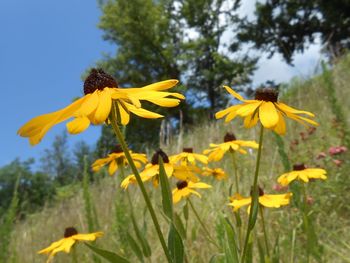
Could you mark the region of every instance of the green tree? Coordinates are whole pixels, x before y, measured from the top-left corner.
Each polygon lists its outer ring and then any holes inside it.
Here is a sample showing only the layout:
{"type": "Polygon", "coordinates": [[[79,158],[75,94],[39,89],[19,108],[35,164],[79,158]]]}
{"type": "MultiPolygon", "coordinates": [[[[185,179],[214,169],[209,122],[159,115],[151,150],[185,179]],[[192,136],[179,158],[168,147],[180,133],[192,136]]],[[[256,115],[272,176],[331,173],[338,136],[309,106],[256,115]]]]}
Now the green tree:
{"type": "MultiPolygon", "coordinates": [[[[224,33],[236,23],[237,19],[236,12],[240,1],[216,0],[137,0],[133,1],[125,0],[110,0],[101,4],[103,14],[99,26],[104,32],[104,39],[116,45],[116,54],[112,56],[107,56],[96,64],[115,76],[121,86],[141,86],[150,83],[171,78],[180,79],[183,85],[180,89],[188,94],[188,104],[182,103],[180,108],[167,110],[165,114],[171,118],[179,119],[179,110],[182,111],[184,124],[193,122],[189,112],[196,113],[195,108],[199,106],[209,108],[211,113],[227,102],[225,98],[220,96],[223,92],[219,89],[222,84],[235,85],[247,83],[255,65],[255,60],[245,57],[239,58],[236,53],[240,46],[238,42],[236,51],[225,48],[223,41],[224,33]],[[201,104],[194,105],[198,97],[204,98],[201,104]],[[194,33],[195,37],[191,37],[194,33]]],[[[127,129],[126,136],[130,145],[139,148],[146,144],[157,145],[160,126],[160,121],[155,120],[151,121],[140,120],[134,117],[127,129]],[[142,146],[137,142],[142,141],[142,146]]],[[[162,115],[166,111],[159,110],[162,115]]],[[[155,110],[150,106],[150,110],[155,110]]]]}
{"type": "Polygon", "coordinates": [[[51,175],[58,184],[62,186],[71,183],[75,178],[74,172],[74,167],[72,161],[69,150],[67,138],[67,133],[63,131],[62,135],[57,135],[55,138],[51,148],[44,150],[44,156],[40,159],[41,163],[41,168],[44,173],[51,175]]]}
{"type": "Polygon", "coordinates": [[[22,162],[18,159],[16,159],[9,164],[0,168],[0,216],[7,210],[13,196],[13,189],[15,189],[16,179],[20,176],[18,188],[19,207],[22,215],[32,212],[43,206],[46,202],[51,200],[55,193],[55,189],[53,185],[53,182],[49,175],[39,171],[35,172],[31,172],[31,166],[34,162],[34,159],[30,159],[22,162]]]}
{"type": "Polygon", "coordinates": [[[336,0],[332,1],[322,0],[269,0],[256,4],[256,20],[252,21],[245,19],[240,27],[239,40],[246,42],[252,42],[256,48],[268,52],[271,56],[276,52],[282,54],[284,58],[288,63],[292,63],[293,55],[297,52],[302,52],[310,43],[314,43],[317,36],[321,37],[322,43],[326,48],[325,50],[327,54],[332,56],[341,54],[345,49],[349,49],[350,45],[350,2],[347,0],[336,0]]]}

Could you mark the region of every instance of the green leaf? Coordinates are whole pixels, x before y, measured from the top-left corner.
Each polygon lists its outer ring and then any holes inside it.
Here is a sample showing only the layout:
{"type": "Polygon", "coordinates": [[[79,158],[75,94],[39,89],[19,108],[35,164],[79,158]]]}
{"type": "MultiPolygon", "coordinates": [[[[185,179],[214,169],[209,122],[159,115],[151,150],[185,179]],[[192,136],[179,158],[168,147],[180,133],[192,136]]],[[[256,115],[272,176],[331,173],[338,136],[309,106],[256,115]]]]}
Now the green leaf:
{"type": "Polygon", "coordinates": [[[172,193],[170,187],[168,178],[165,171],[163,162],[162,158],[159,158],[159,173],[160,181],[162,196],[162,204],[164,213],[168,216],[168,218],[172,220],[173,218],[173,208],[172,193]]]}
{"type": "Polygon", "coordinates": [[[143,253],[145,257],[150,257],[152,253],[151,250],[150,246],[147,240],[141,232],[138,226],[134,216],[132,212],[131,217],[134,229],[136,236],[140,243],[141,244],[143,253]]]}
{"type": "Polygon", "coordinates": [[[173,221],[180,235],[181,235],[182,239],[186,239],[186,233],[185,226],[184,226],[180,216],[176,213],[174,213],[174,219],[173,221]]]}
{"type": "Polygon", "coordinates": [[[229,263],[234,263],[239,262],[239,256],[238,258],[239,253],[236,242],[235,237],[235,232],[233,227],[227,218],[226,218],[221,217],[221,221],[225,228],[226,240],[224,247],[226,262],[229,263]]]}
{"type": "Polygon", "coordinates": [[[98,248],[94,246],[90,245],[86,243],[83,243],[96,254],[107,260],[112,263],[130,263],[130,261],[129,261],[123,257],[116,254],[112,252],[98,248]]]}
{"type": "Polygon", "coordinates": [[[130,246],[134,252],[135,254],[141,262],[144,262],[142,250],[141,249],[135,240],[130,234],[131,233],[127,232],[127,238],[128,242],[130,245],[130,246]]]}
{"type": "Polygon", "coordinates": [[[184,247],[181,236],[174,225],[175,224],[171,224],[170,229],[168,236],[168,247],[172,258],[174,263],[183,263],[184,261],[184,247]]]}

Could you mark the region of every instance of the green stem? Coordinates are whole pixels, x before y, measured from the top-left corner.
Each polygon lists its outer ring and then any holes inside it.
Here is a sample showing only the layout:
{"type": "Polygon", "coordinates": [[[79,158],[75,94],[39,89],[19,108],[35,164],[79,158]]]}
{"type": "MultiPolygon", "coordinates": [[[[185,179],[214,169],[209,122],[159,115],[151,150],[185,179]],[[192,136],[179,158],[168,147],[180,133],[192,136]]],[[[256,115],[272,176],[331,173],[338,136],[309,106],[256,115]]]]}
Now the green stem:
{"type": "Polygon", "coordinates": [[[231,149],[230,152],[232,157],[232,161],[234,170],[235,181],[236,187],[236,193],[240,193],[239,188],[239,178],[238,171],[236,163],[235,154],[231,149]]]}
{"type": "Polygon", "coordinates": [[[220,249],[219,245],[217,244],[211,236],[208,230],[207,229],[207,228],[201,219],[194,206],[190,199],[188,198],[187,200],[191,207],[193,212],[194,212],[195,215],[202,228],[206,234],[208,241],[209,241],[213,244],[219,249],[220,249]]]}
{"type": "Polygon", "coordinates": [[[261,218],[263,231],[264,235],[264,239],[265,243],[266,251],[268,258],[270,258],[268,241],[268,237],[265,224],[264,215],[263,207],[260,206],[259,209],[260,214],[261,218]]]}
{"type": "Polygon", "coordinates": [[[245,261],[247,251],[248,247],[248,243],[251,232],[253,229],[255,224],[256,218],[257,217],[253,218],[253,209],[256,205],[259,206],[258,199],[259,195],[258,184],[257,185],[259,172],[261,155],[262,145],[263,141],[264,127],[261,125],[259,140],[259,145],[257,158],[256,163],[256,167],[255,171],[252,195],[251,209],[250,210],[248,224],[247,229],[244,246],[242,255],[242,259],[241,262],[244,263],[245,261]]]}
{"type": "MultiPolygon", "coordinates": [[[[309,225],[307,211],[307,196],[306,187],[304,183],[302,183],[302,189],[304,202],[303,207],[303,218],[305,230],[305,233],[309,233],[309,225]]],[[[307,248],[306,247],[307,251],[307,258],[306,262],[309,262],[309,249],[307,248]]]]}
{"type": "Polygon", "coordinates": [[[126,159],[127,159],[133,173],[134,174],[143,196],[150,214],[157,233],[162,246],[164,252],[168,262],[172,262],[172,260],[168,249],[165,242],[160,226],[153,207],[144,185],[137,169],[134,162],[133,161],[126,143],[120,130],[117,124],[116,111],[115,113],[114,107],[112,107],[111,116],[111,123],[114,131],[121,145],[125,155],[126,159]]]}

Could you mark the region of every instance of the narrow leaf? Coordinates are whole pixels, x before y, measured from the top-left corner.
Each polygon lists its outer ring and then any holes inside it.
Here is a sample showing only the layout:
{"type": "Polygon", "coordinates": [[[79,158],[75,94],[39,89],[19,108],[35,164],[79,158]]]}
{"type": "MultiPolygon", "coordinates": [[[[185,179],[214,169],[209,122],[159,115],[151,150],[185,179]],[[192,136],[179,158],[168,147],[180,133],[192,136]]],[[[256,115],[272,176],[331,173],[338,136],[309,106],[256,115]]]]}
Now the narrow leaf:
{"type": "Polygon", "coordinates": [[[144,262],[143,254],[141,249],[135,240],[130,234],[131,233],[127,232],[127,238],[128,242],[130,245],[130,246],[135,254],[141,262],[144,262]]]}
{"type": "Polygon", "coordinates": [[[184,246],[181,237],[174,224],[171,224],[170,229],[168,236],[168,247],[172,258],[174,263],[183,263],[184,261],[184,246]]]}
{"type": "Polygon", "coordinates": [[[178,231],[182,238],[182,239],[186,239],[186,232],[185,227],[182,221],[180,216],[176,213],[174,213],[174,220],[173,220],[176,227],[178,231]]]}
{"type": "Polygon", "coordinates": [[[108,261],[112,263],[130,263],[128,260],[121,256],[120,256],[115,253],[105,250],[101,249],[91,245],[84,243],[84,244],[96,254],[100,256],[108,261]]]}
{"type": "Polygon", "coordinates": [[[164,213],[172,220],[173,218],[173,208],[172,193],[170,187],[168,178],[165,171],[163,162],[162,158],[159,158],[159,173],[160,181],[162,196],[162,204],[164,213]]]}
{"type": "Polygon", "coordinates": [[[140,243],[141,244],[143,253],[145,257],[150,257],[152,253],[151,254],[151,249],[149,244],[147,240],[141,232],[138,226],[134,216],[132,212],[131,217],[134,229],[136,236],[140,243]]]}

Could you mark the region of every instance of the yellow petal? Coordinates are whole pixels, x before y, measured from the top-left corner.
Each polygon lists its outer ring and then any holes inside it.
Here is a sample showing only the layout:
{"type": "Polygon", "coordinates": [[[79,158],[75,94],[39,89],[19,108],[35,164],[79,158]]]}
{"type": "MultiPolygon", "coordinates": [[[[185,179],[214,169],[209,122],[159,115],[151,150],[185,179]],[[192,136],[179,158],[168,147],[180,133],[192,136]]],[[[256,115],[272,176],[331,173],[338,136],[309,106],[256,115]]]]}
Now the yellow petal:
{"type": "Polygon", "coordinates": [[[78,116],[83,115],[88,115],[94,111],[95,111],[98,105],[99,99],[98,93],[97,95],[98,90],[96,90],[91,94],[89,94],[84,97],[84,100],[82,104],[78,110],[74,113],[78,116]]]}
{"type": "Polygon", "coordinates": [[[307,115],[311,117],[314,117],[315,115],[313,113],[305,111],[295,109],[283,103],[279,102],[278,101],[277,106],[282,112],[296,114],[303,114],[307,115]]]}
{"type": "Polygon", "coordinates": [[[122,125],[124,125],[124,126],[128,124],[130,120],[130,115],[129,113],[121,103],[117,102],[117,105],[119,113],[121,120],[120,120],[122,125]]]}
{"type": "Polygon", "coordinates": [[[261,105],[259,109],[259,117],[262,124],[265,128],[272,128],[278,123],[279,119],[279,117],[276,109],[273,103],[271,102],[266,102],[264,101],[261,105]]]}
{"type": "Polygon", "coordinates": [[[73,120],[67,123],[66,126],[67,129],[70,134],[76,134],[80,133],[84,131],[88,128],[90,124],[90,120],[87,117],[83,116],[81,117],[77,117],[73,120]]]}
{"type": "Polygon", "coordinates": [[[109,171],[109,175],[112,175],[110,176],[114,175],[118,168],[118,166],[116,160],[112,160],[109,166],[108,173],[109,171]]]}
{"type": "Polygon", "coordinates": [[[146,90],[158,90],[156,91],[166,90],[171,88],[175,86],[179,81],[175,79],[169,79],[171,80],[167,80],[155,83],[142,87],[141,89],[146,90]]]}
{"type": "Polygon", "coordinates": [[[261,101],[256,101],[252,103],[246,103],[242,105],[241,106],[237,111],[237,113],[239,116],[246,117],[246,116],[254,114],[258,107],[264,103],[261,101]]]}
{"type": "Polygon", "coordinates": [[[239,94],[229,87],[228,86],[224,86],[224,87],[227,91],[228,92],[229,92],[232,96],[241,101],[244,101],[243,97],[239,94]]]}
{"type": "Polygon", "coordinates": [[[93,116],[94,124],[100,124],[104,122],[108,117],[111,110],[112,101],[110,89],[109,88],[105,88],[102,92],[99,93],[99,103],[95,112],[93,116]]]}
{"type": "Polygon", "coordinates": [[[87,241],[92,241],[96,240],[96,238],[103,236],[103,232],[93,232],[95,233],[81,234],[77,234],[72,236],[72,237],[74,240],[87,241]]]}
{"type": "Polygon", "coordinates": [[[286,132],[286,126],[284,118],[280,112],[278,111],[277,111],[279,116],[279,120],[275,128],[274,129],[275,132],[280,135],[284,135],[286,132]]]}

